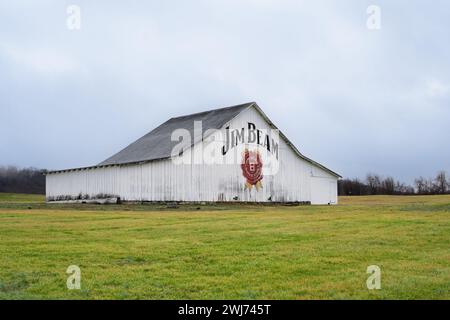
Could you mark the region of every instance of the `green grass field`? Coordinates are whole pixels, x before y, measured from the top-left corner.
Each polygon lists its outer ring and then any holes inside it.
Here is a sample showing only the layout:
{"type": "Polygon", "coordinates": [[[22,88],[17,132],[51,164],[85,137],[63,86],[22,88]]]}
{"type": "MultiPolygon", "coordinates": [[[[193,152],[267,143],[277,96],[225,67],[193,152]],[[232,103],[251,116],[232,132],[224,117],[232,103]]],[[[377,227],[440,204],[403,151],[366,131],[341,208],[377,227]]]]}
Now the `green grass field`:
{"type": "Polygon", "coordinates": [[[161,205],[46,205],[42,196],[0,194],[0,299],[296,299],[450,299],[450,196],[423,196],[405,197],[383,196],[340,198],[340,206],[273,206],[231,205],[183,206],[171,210],[161,205]],[[78,265],[81,269],[81,290],[68,290],[66,286],[66,270],[69,265],[78,265]],[[369,265],[378,265],[381,269],[381,290],[368,290],[366,286],[366,270],[369,265]]]}

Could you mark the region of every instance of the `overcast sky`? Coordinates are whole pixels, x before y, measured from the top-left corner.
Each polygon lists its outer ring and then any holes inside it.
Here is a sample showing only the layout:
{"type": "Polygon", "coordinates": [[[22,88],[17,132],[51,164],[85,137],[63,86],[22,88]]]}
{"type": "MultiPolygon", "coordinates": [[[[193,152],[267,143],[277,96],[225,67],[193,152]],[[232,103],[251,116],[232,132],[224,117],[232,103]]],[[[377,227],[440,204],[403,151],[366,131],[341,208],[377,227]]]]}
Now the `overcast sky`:
{"type": "Polygon", "coordinates": [[[303,153],[346,177],[365,177],[367,172],[376,172],[410,182],[418,175],[431,176],[441,169],[450,171],[450,4],[448,0],[418,1],[405,0],[367,1],[238,0],[164,1],[0,0],[0,165],[32,166],[51,169],[86,166],[97,164],[171,117],[254,100],[303,153]],[[373,3],[381,8],[381,30],[368,30],[366,9],[373,3]],[[70,30],[67,26],[67,6],[77,4],[81,10],[81,30],[70,30]]]}

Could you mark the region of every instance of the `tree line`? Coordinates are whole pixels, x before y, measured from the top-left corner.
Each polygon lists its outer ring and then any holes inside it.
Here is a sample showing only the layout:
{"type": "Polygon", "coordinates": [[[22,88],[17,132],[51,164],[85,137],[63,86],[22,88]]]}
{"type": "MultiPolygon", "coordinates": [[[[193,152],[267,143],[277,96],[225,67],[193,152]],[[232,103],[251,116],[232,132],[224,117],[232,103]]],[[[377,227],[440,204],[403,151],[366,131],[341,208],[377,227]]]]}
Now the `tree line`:
{"type": "MultiPolygon", "coordinates": [[[[450,193],[450,178],[445,171],[439,171],[434,178],[428,178],[420,177],[414,180],[413,186],[402,183],[391,177],[383,177],[377,174],[368,174],[364,180],[356,179],[342,179],[338,181],[338,195],[409,195],[418,194],[422,195],[443,194],[450,193]]],[[[0,192],[40,194],[45,194],[45,178],[44,174],[47,170],[32,168],[24,168],[20,169],[14,166],[0,166],[0,192]]]]}
{"type": "Polygon", "coordinates": [[[45,178],[44,173],[47,171],[35,168],[24,168],[20,169],[14,166],[0,166],[0,192],[15,193],[38,194],[45,194],[45,178]]]}
{"type": "Polygon", "coordinates": [[[400,182],[391,177],[383,177],[377,174],[368,174],[364,181],[357,178],[353,179],[343,179],[338,181],[338,191],[339,195],[410,195],[417,194],[422,195],[445,194],[450,193],[450,179],[445,171],[438,172],[434,178],[428,178],[420,177],[415,179],[413,186],[406,184],[400,182]]]}

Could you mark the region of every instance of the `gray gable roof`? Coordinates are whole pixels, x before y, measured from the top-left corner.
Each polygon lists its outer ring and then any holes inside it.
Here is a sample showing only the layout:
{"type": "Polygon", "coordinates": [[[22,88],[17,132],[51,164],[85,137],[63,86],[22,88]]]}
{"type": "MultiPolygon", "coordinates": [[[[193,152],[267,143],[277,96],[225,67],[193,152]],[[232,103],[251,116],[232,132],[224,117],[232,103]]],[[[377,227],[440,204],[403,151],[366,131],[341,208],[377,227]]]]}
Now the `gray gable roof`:
{"type": "Polygon", "coordinates": [[[97,165],[99,166],[132,163],[169,158],[173,148],[179,141],[171,141],[171,135],[174,130],[179,129],[187,129],[196,142],[199,137],[194,137],[194,121],[202,121],[202,125],[203,131],[210,129],[221,129],[227,122],[231,120],[245,109],[253,105],[255,103],[248,103],[240,105],[203,112],[180,117],[172,118],[128,146],[116,154],[97,165]]]}

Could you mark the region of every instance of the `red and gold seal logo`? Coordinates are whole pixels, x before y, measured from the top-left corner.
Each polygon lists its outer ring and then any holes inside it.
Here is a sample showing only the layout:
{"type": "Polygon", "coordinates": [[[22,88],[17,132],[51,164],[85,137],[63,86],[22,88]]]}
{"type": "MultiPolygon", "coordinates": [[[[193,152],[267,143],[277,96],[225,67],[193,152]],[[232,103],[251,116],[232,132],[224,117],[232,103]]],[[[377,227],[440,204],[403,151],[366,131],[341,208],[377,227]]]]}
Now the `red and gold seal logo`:
{"type": "Polygon", "coordinates": [[[243,153],[243,157],[241,167],[243,175],[246,179],[245,188],[251,190],[254,185],[257,191],[262,187],[261,181],[263,178],[262,169],[263,165],[259,151],[249,151],[247,148],[243,153]]]}

